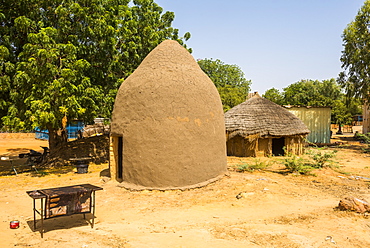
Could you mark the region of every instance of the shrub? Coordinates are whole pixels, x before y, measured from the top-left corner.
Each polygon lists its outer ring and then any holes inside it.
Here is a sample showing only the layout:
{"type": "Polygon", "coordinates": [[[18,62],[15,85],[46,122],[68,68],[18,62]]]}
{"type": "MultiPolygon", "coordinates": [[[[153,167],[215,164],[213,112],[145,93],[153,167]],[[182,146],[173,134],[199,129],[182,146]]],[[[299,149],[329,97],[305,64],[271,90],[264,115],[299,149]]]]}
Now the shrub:
{"type": "Polygon", "coordinates": [[[241,164],[236,165],[236,170],[240,172],[244,172],[246,171],[251,172],[257,170],[262,170],[268,167],[270,165],[263,162],[258,159],[254,159],[253,163],[245,163],[245,162],[241,164]]]}
{"type": "Polygon", "coordinates": [[[306,163],[303,158],[296,156],[297,155],[288,154],[287,158],[284,159],[284,164],[289,173],[293,173],[306,174],[304,175],[310,174],[311,171],[315,169],[306,163]]]}
{"type": "Polygon", "coordinates": [[[370,133],[364,134],[359,133],[355,133],[355,137],[354,135],[355,139],[356,139],[364,143],[369,144],[370,144],[370,133]]]}
{"type": "Polygon", "coordinates": [[[364,153],[370,153],[370,143],[369,145],[368,143],[367,148],[361,148],[364,153]]]}
{"type": "Polygon", "coordinates": [[[335,162],[331,159],[333,158],[337,155],[336,154],[337,151],[335,150],[331,152],[327,151],[323,151],[323,150],[325,147],[321,148],[316,149],[318,150],[312,150],[308,152],[308,153],[310,157],[313,161],[311,165],[313,168],[317,168],[320,169],[326,167],[333,167],[333,166],[335,162]]]}

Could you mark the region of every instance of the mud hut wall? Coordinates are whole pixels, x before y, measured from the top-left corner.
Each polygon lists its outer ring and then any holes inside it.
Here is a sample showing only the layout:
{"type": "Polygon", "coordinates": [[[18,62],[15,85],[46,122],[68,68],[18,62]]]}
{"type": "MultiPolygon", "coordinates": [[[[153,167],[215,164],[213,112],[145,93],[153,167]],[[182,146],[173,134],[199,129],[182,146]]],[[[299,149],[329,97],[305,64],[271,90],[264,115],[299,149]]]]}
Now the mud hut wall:
{"type": "Polygon", "coordinates": [[[300,155],[304,153],[304,145],[305,147],[304,137],[302,136],[288,136],[290,137],[285,137],[285,142],[286,152],[297,155],[300,155]]]}
{"type": "Polygon", "coordinates": [[[109,165],[111,178],[116,178],[114,179],[118,180],[118,158],[118,150],[117,152],[118,146],[118,137],[116,136],[111,136],[110,139],[110,151],[109,149],[110,154],[109,165]]]}
{"type": "Polygon", "coordinates": [[[111,135],[124,137],[123,165],[123,183],[141,186],[151,189],[161,189],[187,187],[213,179],[226,172],[227,166],[224,114],[220,97],[216,88],[210,79],[200,68],[192,56],[180,45],[174,41],[165,41],[148,55],[136,70],[123,83],[118,91],[112,115],[111,135]]]}
{"type": "MultiPolygon", "coordinates": [[[[246,157],[257,157],[268,156],[272,154],[272,142],[274,138],[281,138],[279,137],[274,137],[256,138],[258,139],[252,138],[245,138],[238,135],[227,141],[227,155],[231,156],[246,157]]],[[[304,153],[304,149],[306,144],[305,140],[305,136],[297,135],[299,136],[289,136],[285,137],[285,147],[287,152],[297,155],[300,155],[304,153]]]]}
{"type": "Polygon", "coordinates": [[[142,129],[146,127],[146,131],[137,132],[134,136],[132,129],[138,129],[136,126],[128,128],[126,133],[124,142],[123,163],[125,166],[123,170],[123,177],[125,182],[128,177],[139,185],[153,185],[159,188],[163,188],[168,185],[181,186],[186,184],[192,185],[204,180],[204,174],[216,177],[220,169],[216,168],[215,166],[224,166],[218,160],[222,152],[226,159],[226,143],[223,135],[219,137],[221,140],[205,138],[196,140],[192,139],[195,133],[199,137],[212,137],[213,130],[218,129],[221,125],[213,127],[211,119],[208,123],[205,121],[201,123],[199,129],[198,123],[188,118],[168,118],[154,122],[148,118],[148,119],[141,121],[142,129]],[[214,143],[224,145],[224,150],[217,150],[214,143]],[[204,166],[203,164],[214,164],[214,166],[204,166]],[[195,176],[183,176],[187,174],[197,175],[195,176]],[[188,180],[186,183],[181,180],[188,180]],[[201,128],[207,126],[209,128],[201,128]]]}
{"type": "Polygon", "coordinates": [[[285,137],[285,153],[297,154],[296,153],[296,148],[294,142],[294,137],[285,137]]]}
{"type": "Polygon", "coordinates": [[[306,140],[306,136],[301,136],[297,137],[297,144],[299,145],[298,147],[299,151],[298,149],[298,155],[302,155],[305,151],[306,143],[307,145],[306,140]]]}
{"type": "Polygon", "coordinates": [[[259,157],[263,157],[268,155],[270,148],[269,149],[270,144],[272,147],[272,142],[269,141],[273,139],[267,138],[262,138],[258,139],[258,144],[256,152],[256,156],[259,157]]]}
{"type": "Polygon", "coordinates": [[[250,144],[252,149],[253,155],[251,156],[256,157],[258,156],[258,150],[259,138],[258,138],[254,140],[251,140],[250,144]]]}
{"type": "Polygon", "coordinates": [[[258,141],[253,141],[251,142],[245,141],[245,148],[246,146],[245,152],[245,156],[254,157],[256,156],[256,142],[258,141]]]}
{"type": "Polygon", "coordinates": [[[247,154],[246,156],[256,157],[258,152],[258,146],[260,138],[260,134],[258,132],[257,134],[251,135],[250,135],[246,138],[247,144],[247,154]]]}
{"type": "Polygon", "coordinates": [[[253,136],[245,138],[239,135],[237,135],[227,141],[227,155],[231,156],[246,157],[256,157],[265,156],[272,150],[271,148],[272,144],[271,139],[265,139],[257,138],[253,136]]]}
{"type": "Polygon", "coordinates": [[[246,142],[244,138],[238,135],[228,140],[227,141],[227,155],[232,156],[239,156],[241,157],[246,156],[246,142]]]}
{"type": "Polygon", "coordinates": [[[304,153],[305,143],[303,138],[298,137],[296,138],[297,140],[296,144],[297,146],[297,155],[302,155],[304,153]]]}
{"type": "Polygon", "coordinates": [[[272,138],[268,138],[268,143],[266,152],[265,156],[271,156],[272,154],[272,138]]]}

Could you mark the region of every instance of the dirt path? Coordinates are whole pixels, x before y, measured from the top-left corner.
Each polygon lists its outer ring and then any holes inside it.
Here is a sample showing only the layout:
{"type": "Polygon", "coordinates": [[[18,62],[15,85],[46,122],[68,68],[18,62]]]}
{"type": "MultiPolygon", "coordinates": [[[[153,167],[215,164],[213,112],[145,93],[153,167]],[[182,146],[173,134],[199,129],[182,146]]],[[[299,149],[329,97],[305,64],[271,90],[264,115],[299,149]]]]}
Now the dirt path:
{"type": "MultiPolygon", "coordinates": [[[[43,176],[28,173],[0,177],[0,233],[1,247],[38,247],[42,248],[59,247],[146,247],[150,248],[175,247],[308,247],[370,247],[370,216],[334,210],[343,196],[352,195],[370,200],[369,182],[363,179],[356,180],[354,176],[370,177],[370,157],[358,149],[357,142],[338,149],[336,160],[346,174],[341,174],[330,169],[315,171],[318,176],[298,176],[281,174],[279,165],[274,164],[270,170],[250,173],[241,173],[232,171],[220,181],[198,189],[182,191],[148,191],[132,192],[120,187],[118,183],[101,176],[102,172],[108,168],[107,164],[89,166],[89,174],[77,174],[73,168],[66,168],[62,173],[50,172],[43,176]],[[45,220],[45,232],[43,240],[39,232],[32,227],[32,199],[27,196],[25,191],[30,190],[76,184],[89,183],[105,188],[97,193],[96,223],[93,230],[80,215],[45,220]],[[20,220],[20,229],[9,229],[10,220],[20,220]],[[238,200],[237,195],[243,196],[238,200]]],[[[39,145],[34,139],[15,143],[13,149],[10,141],[2,139],[0,143],[0,154],[18,151],[19,147],[27,149],[39,145]]],[[[250,162],[256,159],[230,157],[228,161],[230,167],[243,161],[250,162]]],[[[259,160],[267,163],[269,158],[259,160]]]]}

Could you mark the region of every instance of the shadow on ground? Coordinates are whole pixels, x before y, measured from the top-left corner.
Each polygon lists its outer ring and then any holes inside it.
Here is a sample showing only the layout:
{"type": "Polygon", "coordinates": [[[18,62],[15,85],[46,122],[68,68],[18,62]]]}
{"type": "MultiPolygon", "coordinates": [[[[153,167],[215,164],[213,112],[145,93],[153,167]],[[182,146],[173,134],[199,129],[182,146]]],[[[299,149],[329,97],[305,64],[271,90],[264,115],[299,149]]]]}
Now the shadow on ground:
{"type": "MultiPolygon", "coordinates": [[[[56,217],[51,219],[44,219],[43,223],[44,235],[46,233],[54,230],[69,229],[77,227],[86,226],[92,226],[92,213],[85,213],[86,217],[85,219],[83,214],[75,214],[73,215],[56,217]]],[[[27,224],[32,231],[35,232],[40,232],[41,234],[41,221],[40,216],[36,215],[36,228],[35,230],[34,224],[34,220],[31,220],[27,221],[27,224]]]]}

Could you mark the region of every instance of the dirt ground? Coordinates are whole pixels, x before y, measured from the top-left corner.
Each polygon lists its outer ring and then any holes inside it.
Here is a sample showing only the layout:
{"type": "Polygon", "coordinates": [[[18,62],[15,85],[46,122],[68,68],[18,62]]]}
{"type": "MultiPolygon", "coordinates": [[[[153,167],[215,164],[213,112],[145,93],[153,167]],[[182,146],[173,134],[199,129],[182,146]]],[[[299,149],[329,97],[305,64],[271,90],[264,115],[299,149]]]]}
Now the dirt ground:
{"type": "MultiPolygon", "coordinates": [[[[117,183],[105,176],[109,164],[90,165],[88,174],[77,174],[73,167],[67,166],[63,170],[43,171],[38,174],[29,170],[16,176],[9,170],[9,175],[0,176],[0,237],[1,247],[38,247],[42,248],[59,247],[87,247],[91,248],[118,247],[160,248],[165,247],[221,247],[322,247],[370,247],[370,215],[339,211],[335,209],[341,199],[346,196],[357,196],[370,201],[370,181],[370,155],[361,150],[362,145],[344,137],[342,146],[328,149],[338,149],[335,159],[340,167],[338,170],[326,169],[315,171],[316,176],[284,174],[283,167],[280,162],[283,158],[246,158],[228,157],[229,174],[222,179],[203,188],[181,191],[130,191],[123,188],[117,183]],[[46,188],[73,185],[73,184],[90,183],[105,189],[96,193],[96,213],[95,225],[93,230],[82,215],[76,215],[45,220],[44,225],[45,229],[44,238],[40,236],[39,229],[33,230],[32,200],[25,191],[46,188]],[[260,162],[272,165],[267,170],[240,173],[233,170],[234,166],[243,162],[260,162]],[[10,229],[9,224],[13,220],[20,220],[20,229],[10,229]]],[[[46,142],[31,138],[19,139],[1,138],[0,143],[0,156],[14,156],[29,149],[43,150],[39,146],[47,146],[46,142]]],[[[8,168],[3,164],[2,170],[8,168]]]]}

